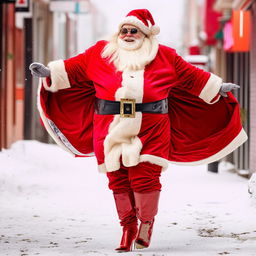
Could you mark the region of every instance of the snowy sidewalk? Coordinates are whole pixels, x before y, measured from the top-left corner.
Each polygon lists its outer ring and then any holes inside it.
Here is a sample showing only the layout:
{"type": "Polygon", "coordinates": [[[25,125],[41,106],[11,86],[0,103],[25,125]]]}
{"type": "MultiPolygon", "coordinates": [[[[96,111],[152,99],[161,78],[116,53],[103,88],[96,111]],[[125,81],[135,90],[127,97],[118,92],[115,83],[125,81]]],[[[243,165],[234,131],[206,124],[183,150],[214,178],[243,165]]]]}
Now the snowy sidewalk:
{"type": "MultiPolygon", "coordinates": [[[[11,149],[0,152],[0,256],[8,255],[12,256],[41,255],[48,256],[65,255],[69,256],[100,255],[121,255],[112,250],[118,245],[121,234],[111,192],[107,189],[107,180],[104,174],[98,174],[95,158],[74,158],[55,145],[48,145],[33,141],[22,141],[14,144],[11,149]]],[[[136,250],[124,255],[145,256],[164,256],[169,255],[178,256],[182,255],[197,256],[232,255],[251,256],[256,255],[256,207],[252,205],[247,189],[248,180],[224,171],[219,174],[210,173],[206,171],[206,166],[192,167],[171,166],[163,173],[162,178],[163,189],[152,241],[151,247],[144,250],[136,250]]]]}

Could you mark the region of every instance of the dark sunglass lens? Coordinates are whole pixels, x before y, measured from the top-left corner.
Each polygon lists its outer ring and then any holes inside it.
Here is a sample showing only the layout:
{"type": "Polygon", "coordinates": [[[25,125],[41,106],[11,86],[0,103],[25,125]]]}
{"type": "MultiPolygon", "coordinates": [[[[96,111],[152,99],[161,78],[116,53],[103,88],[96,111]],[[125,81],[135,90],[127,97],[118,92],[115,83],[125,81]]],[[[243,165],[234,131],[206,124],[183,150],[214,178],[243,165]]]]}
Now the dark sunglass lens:
{"type": "Polygon", "coordinates": [[[131,34],[135,34],[139,31],[135,28],[132,28],[130,31],[131,34]]]}
{"type": "Polygon", "coordinates": [[[122,35],[127,34],[128,33],[128,29],[126,28],[122,28],[121,31],[120,31],[122,35]]]}

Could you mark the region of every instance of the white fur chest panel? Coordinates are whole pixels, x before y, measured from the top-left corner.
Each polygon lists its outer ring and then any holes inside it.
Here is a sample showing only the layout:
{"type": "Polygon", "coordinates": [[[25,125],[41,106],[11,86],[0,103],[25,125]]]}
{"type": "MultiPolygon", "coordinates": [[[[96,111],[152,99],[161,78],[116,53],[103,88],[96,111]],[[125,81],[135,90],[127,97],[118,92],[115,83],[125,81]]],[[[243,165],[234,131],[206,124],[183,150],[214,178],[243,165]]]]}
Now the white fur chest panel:
{"type": "MultiPolygon", "coordinates": [[[[122,157],[122,161],[124,165],[128,167],[139,164],[140,152],[142,148],[142,144],[140,140],[137,136],[140,132],[142,117],[142,112],[136,112],[135,118],[121,118],[120,115],[115,115],[113,120],[109,127],[109,132],[104,141],[104,146],[105,164],[107,171],[114,171],[120,169],[120,157],[122,157]]],[[[115,92],[115,98],[118,102],[121,98],[136,99],[136,103],[141,103],[143,98],[144,78],[144,69],[135,71],[125,70],[122,74],[122,86],[115,92]]]]}

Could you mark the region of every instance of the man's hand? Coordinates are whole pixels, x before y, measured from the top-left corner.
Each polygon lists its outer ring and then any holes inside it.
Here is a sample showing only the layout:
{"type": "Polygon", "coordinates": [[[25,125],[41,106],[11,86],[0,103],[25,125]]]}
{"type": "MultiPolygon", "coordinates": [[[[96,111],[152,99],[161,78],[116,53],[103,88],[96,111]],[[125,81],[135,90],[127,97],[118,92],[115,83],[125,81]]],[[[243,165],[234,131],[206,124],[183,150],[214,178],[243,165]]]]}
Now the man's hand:
{"type": "Polygon", "coordinates": [[[29,69],[31,70],[31,74],[34,76],[39,77],[50,77],[50,69],[46,67],[43,64],[35,62],[31,64],[30,63],[29,69]]]}
{"type": "Polygon", "coordinates": [[[234,89],[236,89],[240,88],[240,86],[232,83],[223,83],[221,87],[219,92],[221,96],[222,95],[223,97],[227,97],[228,96],[227,93],[228,92],[234,89]]]}

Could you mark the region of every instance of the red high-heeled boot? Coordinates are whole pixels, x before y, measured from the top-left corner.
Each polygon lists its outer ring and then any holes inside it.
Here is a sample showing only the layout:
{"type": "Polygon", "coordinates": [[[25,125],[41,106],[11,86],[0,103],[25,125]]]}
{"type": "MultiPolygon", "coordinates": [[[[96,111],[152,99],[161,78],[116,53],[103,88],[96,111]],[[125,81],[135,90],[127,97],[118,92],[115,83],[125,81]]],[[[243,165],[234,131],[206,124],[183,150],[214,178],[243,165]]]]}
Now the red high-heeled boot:
{"type": "Polygon", "coordinates": [[[154,218],[156,216],[158,209],[158,205],[160,193],[160,191],[151,191],[153,192],[145,193],[140,193],[134,192],[136,208],[138,217],[141,222],[140,226],[139,231],[135,240],[135,246],[137,249],[141,249],[149,247],[153,230],[154,218]]]}
{"type": "Polygon", "coordinates": [[[120,244],[118,248],[116,248],[116,251],[121,252],[127,252],[132,250],[132,246],[137,234],[138,229],[137,226],[137,220],[135,206],[134,196],[132,192],[127,192],[129,193],[114,194],[114,197],[116,205],[117,212],[119,217],[121,226],[123,226],[123,232],[120,244]]]}
{"type": "Polygon", "coordinates": [[[116,251],[121,252],[127,252],[132,251],[132,249],[138,230],[137,226],[133,226],[129,227],[125,227],[123,228],[123,232],[121,240],[119,247],[115,249],[116,251]]]}

